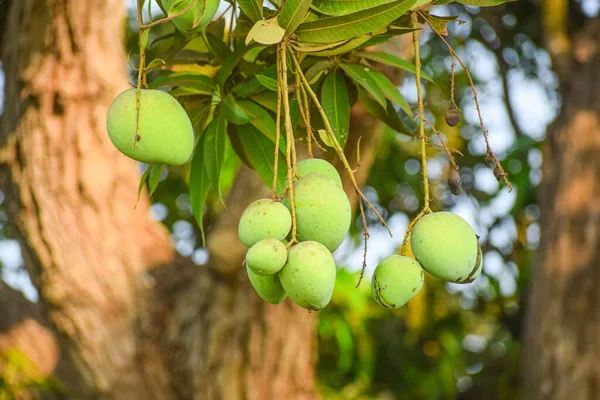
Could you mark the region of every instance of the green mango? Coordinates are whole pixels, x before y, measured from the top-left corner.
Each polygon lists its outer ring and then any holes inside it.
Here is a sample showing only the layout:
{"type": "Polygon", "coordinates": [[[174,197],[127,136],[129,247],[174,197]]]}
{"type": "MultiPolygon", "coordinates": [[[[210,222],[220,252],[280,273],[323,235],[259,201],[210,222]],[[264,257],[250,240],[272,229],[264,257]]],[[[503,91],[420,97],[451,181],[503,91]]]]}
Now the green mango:
{"type": "Polygon", "coordinates": [[[265,198],[256,201],[249,205],[241,216],[238,228],[238,234],[241,241],[248,247],[252,247],[259,241],[266,238],[273,238],[280,241],[284,240],[290,231],[292,223],[291,215],[288,209],[281,203],[265,198]]]}
{"type": "Polygon", "coordinates": [[[455,283],[470,283],[481,273],[482,255],[477,236],[469,224],[462,218],[455,214],[448,212],[439,212],[426,215],[417,221],[411,234],[411,247],[416,259],[428,273],[442,280],[455,283]]]}
{"type": "Polygon", "coordinates": [[[287,247],[280,241],[273,238],[266,238],[259,241],[250,248],[246,256],[246,265],[254,272],[259,275],[270,275],[275,274],[283,268],[287,259],[287,247]]]}
{"type": "Polygon", "coordinates": [[[309,310],[317,311],[325,307],[331,299],[335,283],[336,273],[336,267],[335,262],[329,250],[320,243],[313,241],[304,241],[288,249],[288,259],[284,267],[279,273],[281,284],[291,299],[298,305],[309,310]]]}
{"type": "Polygon", "coordinates": [[[140,94],[140,103],[138,139],[134,147],[137,115],[136,107],[137,103],[137,92],[134,87],[121,92],[113,101],[108,110],[107,117],[107,129],[110,140],[120,152],[135,160],[148,163],[175,165],[181,165],[189,161],[193,153],[195,137],[192,125],[185,110],[174,97],[167,93],[159,90],[141,89],[140,94]]]}
{"type": "MultiPolygon", "coordinates": [[[[347,235],[351,221],[351,209],[349,201],[344,191],[328,176],[316,172],[308,174],[297,181],[294,185],[294,197],[297,225],[297,240],[302,241],[317,241],[333,252],[337,249],[347,235]]],[[[289,194],[283,202],[286,206],[291,209],[289,194]]]]}
{"type": "Polygon", "coordinates": [[[395,254],[387,257],[380,262],[376,268],[372,280],[372,293],[378,304],[387,309],[394,308],[400,308],[413,298],[419,292],[422,287],[424,279],[424,271],[417,261],[408,257],[395,254]]]}
{"type": "Polygon", "coordinates": [[[248,267],[246,269],[250,282],[257,293],[262,299],[271,304],[280,304],[287,296],[287,295],[281,284],[278,274],[264,276],[256,274],[248,267]]]}
{"type": "Polygon", "coordinates": [[[329,177],[335,181],[337,185],[341,188],[343,183],[339,174],[333,165],[323,159],[313,158],[310,159],[306,159],[302,161],[297,164],[297,173],[302,177],[314,172],[320,173],[329,177]]]}

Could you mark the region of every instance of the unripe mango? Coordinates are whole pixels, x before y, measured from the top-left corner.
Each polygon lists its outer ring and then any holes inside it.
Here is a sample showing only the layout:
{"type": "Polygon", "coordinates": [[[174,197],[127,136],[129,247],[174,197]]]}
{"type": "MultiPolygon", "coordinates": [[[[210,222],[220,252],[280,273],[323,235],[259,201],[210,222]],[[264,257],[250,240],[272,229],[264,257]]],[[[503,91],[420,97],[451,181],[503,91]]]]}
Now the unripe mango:
{"type": "MultiPolygon", "coordinates": [[[[196,1],[196,4],[192,6],[183,14],[171,20],[178,30],[186,35],[199,32],[205,29],[212,20],[218,8],[220,1],[218,0],[189,0],[182,10],[189,6],[189,1],[196,1]],[[200,15],[199,24],[194,28],[194,21],[195,15],[200,15]]],[[[160,0],[160,4],[165,13],[168,13],[170,7],[178,0],[160,0]]]]}
{"type": "Polygon", "coordinates": [[[283,268],[287,259],[287,248],[281,241],[271,238],[266,238],[259,241],[250,248],[246,256],[246,265],[254,272],[259,275],[270,275],[275,274],[283,268]]]}
{"type": "Polygon", "coordinates": [[[264,276],[255,274],[250,268],[246,267],[249,279],[256,292],[262,299],[271,304],[280,304],[287,296],[287,295],[281,284],[278,274],[264,276]]]}
{"type": "MultiPolygon", "coordinates": [[[[329,177],[319,173],[310,173],[297,181],[294,185],[294,196],[297,226],[297,240],[302,241],[316,241],[322,244],[332,252],[336,250],[345,238],[351,224],[351,210],[349,201],[344,191],[329,177]]],[[[283,203],[289,208],[291,207],[288,195],[283,203]]]]}
{"type": "Polygon", "coordinates": [[[297,164],[297,173],[302,177],[314,172],[320,173],[333,179],[340,188],[342,187],[342,182],[341,178],[339,174],[333,165],[322,159],[313,158],[309,159],[305,159],[297,164]]]}
{"type": "Polygon", "coordinates": [[[477,237],[474,231],[466,221],[457,215],[449,212],[439,212],[426,215],[420,219],[415,225],[411,235],[411,247],[416,259],[428,273],[438,278],[449,282],[460,283],[469,283],[481,273],[482,256],[477,237]]]}
{"type": "Polygon", "coordinates": [[[139,127],[137,141],[134,148],[137,114],[136,110],[137,98],[136,88],[132,88],[124,91],[116,97],[109,108],[107,115],[107,129],[110,139],[117,149],[130,158],[141,162],[174,165],[181,165],[185,163],[191,158],[194,147],[194,132],[189,117],[177,100],[168,93],[158,90],[142,89],[140,97],[139,127]]]}
{"type": "Polygon", "coordinates": [[[248,247],[253,247],[259,240],[267,238],[273,238],[280,241],[286,238],[291,229],[292,221],[291,215],[289,211],[283,204],[267,198],[258,200],[249,205],[241,216],[238,228],[238,234],[241,241],[248,247]]]}
{"type": "Polygon", "coordinates": [[[372,280],[372,293],[378,304],[385,308],[391,309],[400,308],[413,298],[420,290],[423,284],[424,278],[424,271],[416,260],[405,256],[401,256],[396,254],[387,257],[380,262],[375,270],[372,280]]]}
{"type": "Polygon", "coordinates": [[[291,299],[298,305],[309,310],[319,310],[325,307],[331,299],[335,283],[336,273],[336,267],[334,259],[328,249],[320,243],[313,241],[304,241],[288,249],[288,259],[284,267],[279,273],[281,284],[291,299]]]}

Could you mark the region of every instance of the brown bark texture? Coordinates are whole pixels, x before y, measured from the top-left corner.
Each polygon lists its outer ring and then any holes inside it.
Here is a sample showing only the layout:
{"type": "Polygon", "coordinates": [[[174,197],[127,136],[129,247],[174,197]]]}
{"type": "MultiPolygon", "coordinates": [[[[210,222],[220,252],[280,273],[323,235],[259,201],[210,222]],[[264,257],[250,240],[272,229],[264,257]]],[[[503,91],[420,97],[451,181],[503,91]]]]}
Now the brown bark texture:
{"type": "Polygon", "coordinates": [[[539,193],[541,213],[541,240],[531,277],[531,287],[527,312],[526,341],[524,347],[524,374],[527,398],[548,400],[569,399],[587,400],[600,399],[600,275],[600,19],[589,21],[578,37],[574,38],[568,55],[563,53],[554,55],[561,60],[556,64],[561,80],[562,112],[549,129],[544,150],[543,179],[539,193]]]}
{"type": "MultiPolygon", "coordinates": [[[[27,270],[40,293],[42,314],[55,339],[69,356],[76,376],[63,378],[69,398],[164,399],[315,399],[313,378],[315,316],[287,302],[277,307],[264,304],[253,292],[240,268],[244,250],[235,233],[239,216],[247,202],[261,195],[263,188],[253,172],[243,169],[230,195],[227,212],[210,232],[210,263],[200,267],[175,255],[166,229],[148,217],[149,204],[145,199],[133,210],[139,177],[135,163],[119,154],[110,143],[104,127],[107,108],[116,94],[128,87],[123,46],[123,0],[90,1],[68,0],[14,0],[8,14],[1,55],[6,76],[6,110],[0,122],[1,152],[0,176],[13,233],[21,244],[27,270]]],[[[9,326],[0,333],[10,332],[9,326]]]]}

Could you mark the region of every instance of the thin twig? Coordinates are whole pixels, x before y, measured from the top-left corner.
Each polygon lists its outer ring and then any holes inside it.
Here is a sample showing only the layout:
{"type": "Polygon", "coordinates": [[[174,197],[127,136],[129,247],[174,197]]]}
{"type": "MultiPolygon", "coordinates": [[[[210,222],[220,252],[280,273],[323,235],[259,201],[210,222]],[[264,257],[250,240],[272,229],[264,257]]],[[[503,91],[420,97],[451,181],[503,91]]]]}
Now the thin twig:
{"type": "Polygon", "coordinates": [[[275,199],[277,190],[278,164],[279,151],[280,141],[281,117],[281,112],[282,90],[280,83],[279,85],[281,74],[281,64],[278,56],[276,62],[277,68],[278,84],[277,99],[276,122],[276,133],[275,131],[276,138],[275,147],[274,162],[273,171],[274,169],[274,174],[272,186],[272,198],[275,199]]]}
{"type": "Polygon", "coordinates": [[[302,96],[301,89],[301,84],[299,75],[296,70],[295,77],[296,83],[295,87],[296,95],[299,105],[300,114],[305,124],[307,131],[307,140],[308,158],[313,158],[312,146],[312,142],[311,138],[312,134],[312,130],[309,117],[307,114],[308,111],[307,106],[307,99],[302,96]]]}
{"type": "Polygon", "coordinates": [[[458,171],[458,166],[453,156],[452,156],[450,148],[447,146],[440,132],[436,129],[432,123],[425,118],[424,117],[424,121],[429,125],[432,130],[437,136],[441,143],[441,145],[444,150],[448,156],[450,162],[453,168],[454,169],[458,171]]]}
{"type": "Polygon", "coordinates": [[[364,246],[363,257],[363,261],[361,271],[358,282],[355,288],[358,288],[362,282],[367,265],[367,260],[368,240],[370,236],[367,227],[367,223],[364,208],[361,200],[359,198],[359,205],[361,217],[363,225],[363,238],[364,246]]]}
{"type": "Polygon", "coordinates": [[[486,145],[486,153],[494,162],[496,167],[502,174],[502,179],[508,187],[510,192],[512,189],[512,185],[508,179],[506,174],[501,164],[496,157],[489,143],[488,132],[484,124],[478,100],[478,97],[474,82],[468,68],[452,47],[440,33],[431,23],[423,13],[419,11],[419,13],[432,30],[443,42],[452,56],[455,57],[465,72],[469,80],[474,99],[475,104],[478,115],[479,121],[486,145]]]}
{"type": "Polygon", "coordinates": [[[138,24],[140,27],[138,34],[139,50],[140,58],[138,68],[138,72],[136,90],[136,124],[133,145],[134,151],[137,147],[137,143],[141,138],[139,134],[140,110],[141,106],[141,89],[145,74],[145,47],[143,41],[144,30],[143,27],[142,0],[137,0],[137,10],[138,24]]]}

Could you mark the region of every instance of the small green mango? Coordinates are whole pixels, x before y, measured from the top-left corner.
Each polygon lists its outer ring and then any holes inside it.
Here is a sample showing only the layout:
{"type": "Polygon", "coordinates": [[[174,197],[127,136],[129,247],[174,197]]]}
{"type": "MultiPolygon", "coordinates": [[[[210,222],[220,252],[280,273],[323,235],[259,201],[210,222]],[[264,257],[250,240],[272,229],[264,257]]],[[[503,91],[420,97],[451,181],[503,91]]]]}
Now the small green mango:
{"type": "Polygon", "coordinates": [[[120,152],[135,160],[148,163],[175,165],[181,165],[187,162],[192,156],[195,141],[193,128],[187,113],[174,97],[165,92],[157,90],[141,89],[138,138],[134,148],[137,114],[136,110],[137,98],[136,88],[132,88],[124,91],[117,96],[109,107],[107,115],[107,130],[111,141],[120,152]]]}
{"type": "MultiPolygon", "coordinates": [[[[294,183],[294,194],[297,228],[297,240],[302,241],[316,241],[322,244],[332,252],[336,250],[347,235],[351,221],[351,210],[349,201],[344,191],[329,177],[319,173],[310,173],[294,183]]],[[[286,197],[283,203],[290,209],[289,195],[286,197]]]]}
{"type": "Polygon", "coordinates": [[[279,273],[281,284],[291,299],[298,305],[309,310],[317,311],[325,307],[331,299],[335,283],[336,273],[336,267],[334,259],[328,249],[320,243],[313,241],[304,241],[288,249],[288,259],[284,267],[279,273]]]}
{"type": "Polygon", "coordinates": [[[238,228],[238,234],[241,241],[248,247],[253,247],[259,240],[267,238],[273,238],[280,241],[284,240],[290,231],[292,223],[291,215],[289,211],[283,204],[267,198],[258,200],[249,205],[241,216],[238,228]]]}
{"type": "Polygon", "coordinates": [[[287,259],[287,248],[281,241],[271,238],[266,238],[259,241],[250,248],[246,256],[246,265],[254,272],[259,275],[270,275],[275,274],[283,268],[287,259]]]}
{"type": "Polygon", "coordinates": [[[378,304],[387,309],[394,309],[402,307],[418,293],[422,287],[424,279],[424,272],[418,262],[411,258],[405,256],[401,256],[396,254],[387,257],[380,262],[376,268],[372,280],[372,293],[378,304]]]}
{"type": "MultiPolygon", "coordinates": [[[[199,32],[205,29],[212,20],[216,13],[220,2],[219,0],[190,0],[186,3],[185,7],[189,6],[189,1],[194,1],[197,3],[181,15],[171,20],[178,30],[187,36],[191,34],[199,32]],[[195,15],[200,15],[199,24],[194,28],[194,21],[195,15]]],[[[170,8],[177,0],[160,0],[161,7],[166,15],[170,8]]]]}
{"type": "Polygon", "coordinates": [[[314,172],[320,173],[333,179],[340,188],[342,187],[342,182],[341,178],[339,174],[333,165],[326,161],[322,159],[314,158],[306,159],[302,161],[297,164],[297,173],[302,177],[314,172]]]}
{"type": "Polygon", "coordinates": [[[469,224],[462,218],[455,214],[448,212],[439,212],[426,215],[417,221],[411,235],[411,247],[416,259],[428,273],[442,280],[455,283],[467,283],[472,281],[481,273],[482,255],[477,236],[469,224]]]}
{"type": "Polygon", "coordinates": [[[246,269],[250,281],[256,292],[262,299],[271,304],[280,304],[287,296],[287,295],[281,284],[278,274],[264,276],[256,274],[248,267],[246,269]]]}

